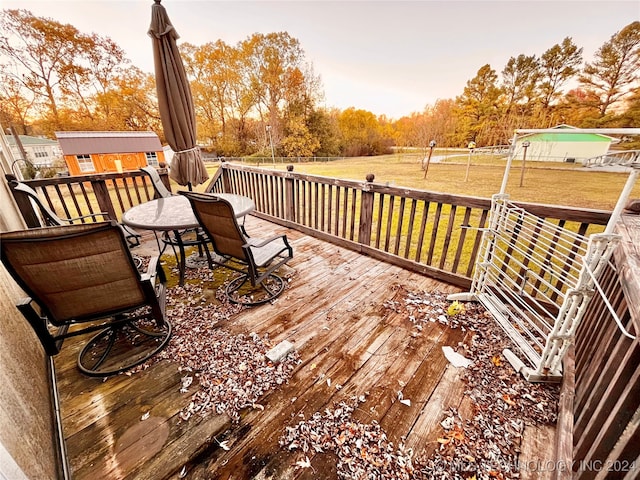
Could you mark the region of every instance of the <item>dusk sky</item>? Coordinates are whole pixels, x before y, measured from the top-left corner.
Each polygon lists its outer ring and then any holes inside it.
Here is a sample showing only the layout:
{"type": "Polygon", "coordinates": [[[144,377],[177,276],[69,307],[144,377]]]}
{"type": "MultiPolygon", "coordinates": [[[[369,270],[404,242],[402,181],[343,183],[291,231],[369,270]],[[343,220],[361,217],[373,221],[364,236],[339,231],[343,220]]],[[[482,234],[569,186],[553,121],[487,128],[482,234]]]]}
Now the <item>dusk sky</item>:
{"type": "MultiPolygon", "coordinates": [[[[488,63],[499,74],[510,57],[522,54],[538,56],[568,36],[582,51],[588,61],[598,48],[614,34],[633,21],[640,20],[640,0],[556,1],[460,1],[456,0],[442,1],[260,1],[162,0],[180,37],[179,41],[200,45],[220,39],[233,46],[255,33],[287,32],[298,40],[314,70],[321,78],[327,107],[347,108],[351,106],[395,118],[421,111],[438,99],[454,98],[461,94],[467,81],[475,76],[479,68],[488,63]]],[[[153,0],[0,0],[0,8],[25,8],[36,15],[71,24],[84,33],[94,32],[111,38],[123,48],[134,65],[147,72],[153,72],[151,41],[147,35],[153,0]]]]}

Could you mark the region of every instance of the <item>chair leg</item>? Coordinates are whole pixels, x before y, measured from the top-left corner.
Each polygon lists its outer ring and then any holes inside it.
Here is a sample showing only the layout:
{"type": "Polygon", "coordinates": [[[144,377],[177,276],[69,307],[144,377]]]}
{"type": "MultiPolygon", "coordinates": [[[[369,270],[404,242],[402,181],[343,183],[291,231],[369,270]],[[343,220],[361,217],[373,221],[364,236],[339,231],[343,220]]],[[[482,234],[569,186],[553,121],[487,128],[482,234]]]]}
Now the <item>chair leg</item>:
{"type": "Polygon", "coordinates": [[[255,306],[270,302],[283,292],[285,285],[285,281],[280,277],[272,273],[265,278],[257,286],[252,286],[249,275],[243,274],[231,281],[225,289],[225,293],[230,302],[247,306],[255,306]]]}
{"type": "Polygon", "coordinates": [[[164,348],[170,339],[172,331],[171,324],[167,322],[155,331],[155,321],[150,321],[148,326],[142,327],[133,322],[119,325],[103,330],[92,338],[79,353],[77,363],[81,372],[88,376],[97,377],[104,377],[120,373],[144,362],[164,348]]]}

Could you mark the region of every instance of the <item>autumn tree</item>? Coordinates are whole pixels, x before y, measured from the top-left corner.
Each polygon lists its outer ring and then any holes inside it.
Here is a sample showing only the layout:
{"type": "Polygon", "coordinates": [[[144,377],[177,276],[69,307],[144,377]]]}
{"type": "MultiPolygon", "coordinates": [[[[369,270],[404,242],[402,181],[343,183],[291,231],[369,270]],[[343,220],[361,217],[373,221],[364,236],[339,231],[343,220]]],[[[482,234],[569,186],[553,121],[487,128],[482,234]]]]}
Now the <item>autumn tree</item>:
{"type": "Polygon", "coordinates": [[[639,73],[640,69],[640,21],[634,21],[615,34],[596,51],[594,60],[586,64],[580,76],[580,82],[583,87],[593,94],[600,117],[605,116],[610,106],[632,92],[640,77],[639,73]]]}
{"type": "Polygon", "coordinates": [[[593,91],[579,88],[571,90],[559,100],[554,113],[560,116],[560,123],[569,124],[581,128],[597,128],[601,126],[599,122],[601,118],[599,114],[598,106],[598,97],[593,91]]]}
{"type": "Polygon", "coordinates": [[[11,75],[20,82],[22,86],[33,94],[49,111],[55,123],[59,123],[58,116],[59,90],[65,80],[67,71],[73,67],[76,54],[77,38],[81,36],[79,31],[73,26],[57,22],[51,19],[35,17],[28,10],[3,10],[0,15],[0,28],[4,32],[0,39],[0,53],[7,57],[11,65],[12,73],[8,69],[3,71],[3,81],[6,81],[6,76],[11,75]]]}
{"type": "Polygon", "coordinates": [[[548,111],[550,106],[555,99],[560,96],[562,89],[566,82],[577,74],[582,61],[582,53],[583,49],[576,46],[570,37],[566,37],[561,43],[553,46],[543,53],[540,59],[540,81],[538,86],[541,98],[541,106],[544,111],[548,111]]]}
{"type": "Polygon", "coordinates": [[[98,95],[106,95],[122,77],[131,73],[123,71],[127,63],[123,50],[108,38],[93,34],[89,35],[79,32],[75,27],[47,18],[38,17],[26,10],[3,10],[0,14],[0,26],[3,33],[0,37],[0,53],[6,63],[0,72],[2,85],[10,85],[14,92],[30,103],[39,115],[38,121],[41,133],[52,135],[54,130],[82,125],[87,125],[93,129],[104,123],[109,111],[102,111],[98,108],[106,104],[95,103],[98,95]]]}
{"type": "Polygon", "coordinates": [[[288,97],[293,95],[287,89],[301,86],[301,74],[304,62],[304,53],[297,39],[293,38],[286,32],[265,34],[255,34],[243,42],[240,47],[248,63],[248,83],[253,91],[256,109],[259,117],[272,127],[272,133],[278,141],[281,134],[280,120],[282,111],[287,107],[286,102],[288,97]]]}
{"type": "Polygon", "coordinates": [[[318,140],[319,145],[313,155],[317,156],[329,157],[341,155],[340,140],[340,131],[338,121],[340,113],[337,109],[332,109],[316,108],[307,116],[307,125],[311,134],[318,140]]]}
{"type": "Polygon", "coordinates": [[[292,157],[312,157],[320,146],[320,142],[309,130],[306,124],[303,120],[302,116],[298,116],[290,119],[285,128],[285,136],[281,142],[281,147],[285,156],[292,157]]]}
{"type": "Polygon", "coordinates": [[[0,123],[5,126],[12,125],[18,130],[19,134],[28,134],[28,129],[27,118],[35,104],[35,99],[33,94],[24,92],[22,88],[22,83],[13,76],[0,74],[2,81],[0,81],[0,116],[0,123]]]}
{"type": "MultiPolygon", "coordinates": [[[[614,116],[610,123],[610,127],[629,128],[633,127],[637,128],[640,123],[640,88],[634,90],[626,100],[625,104],[626,108],[618,115],[614,116]]],[[[640,149],[640,138],[637,136],[626,140],[622,145],[628,149],[640,149]]]]}
{"type": "Polygon", "coordinates": [[[266,125],[270,125],[273,142],[278,147],[288,132],[298,132],[288,145],[299,144],[301,131],[313,132],[307,123],[321,95],[320,83],[311,66],[305,62],[304,53],[297,40],[282,32],[267,34],[255,34],[234,46],[230,46],[221,41],[200,46],[185,44],[180,47],[191,84],[198,121],[202,125],[198,130],[208,138],[208,143],[222,153],[236,155],[254,152],[267,147],[266,125]]]}
{"type": "Polygon", "coordinates": [[[473,139],[479,145],[490,145],[497,142],[490,132],[501,114],[500,101],[502,90],[497,84],[498,76],[488,63],[479,69],[475,77],[467,82],[462,95],[456,99],[457,109],[460,121],[458,127],[458,144],[465,144],[473,139]]]}
{"type": "Polygon", "coordinates": [[[146,73],[134,67],[128,70],[128,74],[117,77],[112,81],[110,87],[103,92],[97,93],[93,100],[96,109],[100,114],[94,125],[84,125],[82,129],[93,130],[149,130],[158,132],[162,140],[163,131],[161,124],[156,95],[155,80],[153,74],[146,73]]]}
{"type": "Polygon", "coordinates": [[[526,110],[527,105],[535,98],[536,85],[540,77],[540,67],[537,59],[535,55],[528,56],[521,54],[516,57],[511,57],[502,71],[502,87],[505,97],[505,113],[508,114],[519,108],[523,108],[526,110]]]}
{"type": "Polygon", "coordinates": [[[93,98],[97,95],[107,93],[118,79],[125,75],[129,75],[130,71],[127,65],[129,61],[125,56],[125,51],[109,38],[95,34],[81,35],[75,39],[76,59],[73,64],[64,65],[60,72],[62,79],[60,84],[62,92],[65,96],[68,107],[74,107],[83,112],[90,121],[97,120],[101,112],[94,110],[93,98]]]}
{"type": "Polygon", "coordinates": [[[233,103],[232,95],[233,85],[241,85],[240,68],[236,61],[237,57],[236,50],[219,39],[216,43],[210,42],[201,46],[196,46],[189,44],[182,44],[180,48],[184,61],[186,71],[190,79],[192,93],[199,126],[198,130],[200,135],[208,138],[210,142],[218,148],[228,132],[229,121],[237,115],[233,103]]]}
{"type": "Polygon", "coordinates": [[[340,129],[343,153],[347,156],[367,156],[388,153],[389,148],[392,139],[384,137],[382,133],[377,119],[374,114],[368,111],[351,107],[341,112],[338,119],[338,125],[340,129]]]}

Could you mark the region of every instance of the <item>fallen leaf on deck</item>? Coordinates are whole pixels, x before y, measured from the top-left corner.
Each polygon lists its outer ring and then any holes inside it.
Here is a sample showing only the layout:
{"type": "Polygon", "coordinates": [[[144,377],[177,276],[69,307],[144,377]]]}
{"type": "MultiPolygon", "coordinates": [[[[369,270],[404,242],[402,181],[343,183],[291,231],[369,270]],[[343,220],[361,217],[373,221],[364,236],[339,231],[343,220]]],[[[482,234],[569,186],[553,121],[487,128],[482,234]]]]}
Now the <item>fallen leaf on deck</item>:
{"type": "Polygon", "coordinates": [[[296,464],[297,468],[311,468],[311,464],[309,458],[307,457],[304,458],[306,459],[297,461],[296,464]]]}
{"type": "Polygon", "coordinates": [[[181,393],[186,393],[188,388],[192,383],[193,379],[191,376],[186,376],[182,378],[182,386],[180,390],[181,393]]]}
{"type": "Polygon", "coordinates": [[[465,305],[457,301],[455,301],[448,307],[447,311],[447,315],[452,316],[465,313],[465,305]]]}

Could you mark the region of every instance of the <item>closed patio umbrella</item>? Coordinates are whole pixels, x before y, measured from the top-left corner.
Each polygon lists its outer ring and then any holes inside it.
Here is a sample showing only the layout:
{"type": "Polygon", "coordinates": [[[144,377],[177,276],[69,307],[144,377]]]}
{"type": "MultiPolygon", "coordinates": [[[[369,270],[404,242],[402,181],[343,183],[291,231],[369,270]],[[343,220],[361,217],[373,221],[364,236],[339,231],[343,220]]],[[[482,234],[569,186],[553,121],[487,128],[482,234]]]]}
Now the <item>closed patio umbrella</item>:
{"type": "Polygon", "coordinates": [[[154,0],[151,23],[148,33],[152,38],[154,58],[155,74],[159,109],[165,137],[175,153],[171,162],[170,177],[181,185],[194,186],[204,183],[209,177],[202,159],[200,150],[196,143],[196,120],[190,88],[176,41],[179,36],[169,19],[165,8],[160,4],[161,0],[154,0]]]}

